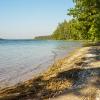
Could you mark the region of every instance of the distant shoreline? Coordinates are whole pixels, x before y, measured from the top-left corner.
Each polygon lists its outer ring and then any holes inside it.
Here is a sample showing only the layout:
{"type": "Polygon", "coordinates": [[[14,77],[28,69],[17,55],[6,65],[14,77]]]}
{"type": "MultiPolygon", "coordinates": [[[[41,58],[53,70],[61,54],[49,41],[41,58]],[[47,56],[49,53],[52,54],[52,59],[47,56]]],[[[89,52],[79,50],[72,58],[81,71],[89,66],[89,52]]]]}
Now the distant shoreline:
{"type": "Polygon", "coordinates": [[[2,38],[0,38],[0,40],[5,40],[2,38]]]}

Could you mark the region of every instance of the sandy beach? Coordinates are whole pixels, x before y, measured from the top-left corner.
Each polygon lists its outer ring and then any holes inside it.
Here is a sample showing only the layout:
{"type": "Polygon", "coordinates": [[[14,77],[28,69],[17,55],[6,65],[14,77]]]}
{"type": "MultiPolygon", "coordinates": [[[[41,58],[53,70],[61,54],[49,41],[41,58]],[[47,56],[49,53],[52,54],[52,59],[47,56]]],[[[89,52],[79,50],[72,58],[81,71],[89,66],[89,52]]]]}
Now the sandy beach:
{"type": "Polygon", "coordinates": [[[100,100],[100,46],[98,45],[99,46],[95,46],[83,47],[74,51],[75,52],[70,53],[69,56],[64,58],[65,59],[60,59],[53,64],[48,70],[38,77],[35,78],[25,82],[26,83],[19,84],[13,87],[11,87],[4,89],[1,91],[0,92],[0,100],[73,100],[74,97],[74,100],[100,100]]]}

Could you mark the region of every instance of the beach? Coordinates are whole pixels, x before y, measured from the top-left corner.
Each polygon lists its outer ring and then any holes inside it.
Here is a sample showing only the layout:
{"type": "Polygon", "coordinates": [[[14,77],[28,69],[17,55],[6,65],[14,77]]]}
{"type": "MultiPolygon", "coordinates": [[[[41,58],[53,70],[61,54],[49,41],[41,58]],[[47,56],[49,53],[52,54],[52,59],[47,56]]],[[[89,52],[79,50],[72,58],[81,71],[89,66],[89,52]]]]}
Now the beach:
{"type": "Polygon", "coordinates": [[[41,73],[47,70],[49,66],[53,64],[56,59],[59,59],[65,57],[70,52],[79,47],[81,47],[81,42],[75,41],[63,41],[45,40],[0,40],[0,89],[11,86],[18,84],[37,76],[41,73]]]}
{"type": "Polygon", "coordinates": [[[75,52],[70,53],[69,56],[66,57],[55,62],[47,71],[43,73],[39,76],[25,82],[12,87],[6,88],[1,91],[0,92],[0,100],[49,100],[73,100],[73,98],[75,98],[74,100],[98,100],[95,98],[100,98],[99,95],[100,97],[100,46],[98,45],[99,46],[95,46],[83,47],[74,51],[75,52]]]}

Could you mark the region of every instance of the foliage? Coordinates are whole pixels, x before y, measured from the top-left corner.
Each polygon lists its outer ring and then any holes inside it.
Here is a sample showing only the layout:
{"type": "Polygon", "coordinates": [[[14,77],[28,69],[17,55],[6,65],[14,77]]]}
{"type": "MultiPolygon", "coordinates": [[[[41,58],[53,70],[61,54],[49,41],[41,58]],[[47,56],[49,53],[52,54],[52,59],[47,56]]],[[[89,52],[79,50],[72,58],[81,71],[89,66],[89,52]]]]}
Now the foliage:
{"type": "Polygon", "coordinates": [[[39,36],[35,37],[35,40],[47,40],[51,39],[51,35],[47,35],[49,36],[39,36]]]}
{"type": "Polygon", "coordinates": [[[100,0],[73,0],[74,4],[75,2],[75,7],[70,9],[69,8],[69,12],[68,15],[73,16],[73,19],[69,21],[70,22],[64,21],[64,22],[59,24],[57,28],[54,32],[52,36],[54,40],[55,39],[70,39],[81,40],[79,39],[84,40],[90,40],[95,41],[100,40],[100,26],[99,28],[100,24],[100,0]]]}

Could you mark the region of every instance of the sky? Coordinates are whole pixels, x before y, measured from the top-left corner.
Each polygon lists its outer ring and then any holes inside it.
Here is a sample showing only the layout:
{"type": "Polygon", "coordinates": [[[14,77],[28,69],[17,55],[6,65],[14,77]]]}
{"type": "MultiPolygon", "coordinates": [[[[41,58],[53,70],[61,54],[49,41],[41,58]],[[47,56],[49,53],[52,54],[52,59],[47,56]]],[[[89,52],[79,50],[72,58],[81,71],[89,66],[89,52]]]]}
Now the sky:
{"type": "Polygon", "coordinates": [[[21,38],[19,39],[28,38],[34,38],[36,36],[40,36],[52,34],[52,33],[56,28],[59,22],[61,22],[66,19],[67,20],[71,19],[69,18],[71,17],[67,16],[67,9],[73,7],[73,3],[72,0],[0,0],[0,37],[3,38],[14,39],[21,38]]]}

